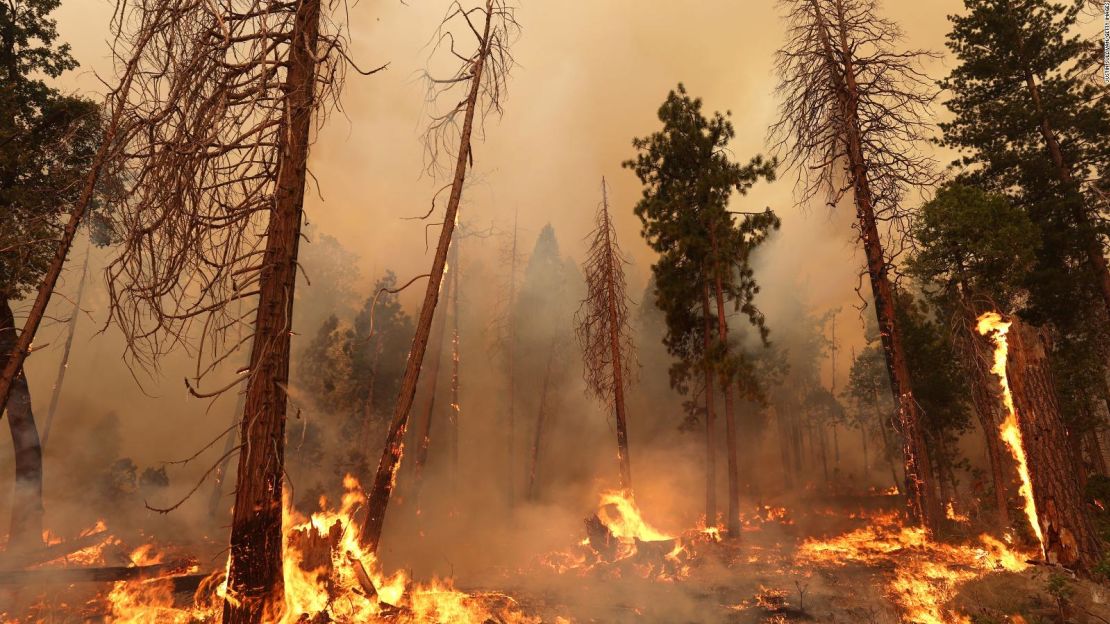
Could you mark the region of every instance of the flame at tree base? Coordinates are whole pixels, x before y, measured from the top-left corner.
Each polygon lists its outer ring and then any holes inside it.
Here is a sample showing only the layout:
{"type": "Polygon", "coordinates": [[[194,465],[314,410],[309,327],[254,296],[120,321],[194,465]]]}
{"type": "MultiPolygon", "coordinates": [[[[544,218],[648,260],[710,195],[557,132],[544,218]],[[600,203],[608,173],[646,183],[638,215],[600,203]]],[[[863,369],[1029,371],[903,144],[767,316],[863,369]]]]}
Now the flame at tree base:
{"type": "Polygon", "coordinates": [[[995,347],[991,372],[998,376],[1001,388],[1003,401],[1007,411],[1007,415],[999,429],[1000,436],[1016,463],[1021,483],[1019,490],[1024,502],[1024,512],[1037,539],[1043,555],[1045,542],[1036,507],[1026,453],[1007,373],[1007,365],[1009,349],[1007,335],[1012,323],[1007,321],[1003,321],[1001,315],[995,312],[987,312],[978,317],[977,330],[983,336],[990,334],[995,347]]]}

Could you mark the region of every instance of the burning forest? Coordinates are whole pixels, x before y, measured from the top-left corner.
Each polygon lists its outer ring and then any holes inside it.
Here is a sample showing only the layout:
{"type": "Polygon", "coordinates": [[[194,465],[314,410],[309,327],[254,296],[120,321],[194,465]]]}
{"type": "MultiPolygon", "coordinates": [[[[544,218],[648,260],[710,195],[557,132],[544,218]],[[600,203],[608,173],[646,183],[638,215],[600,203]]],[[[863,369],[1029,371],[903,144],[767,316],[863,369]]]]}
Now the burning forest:
{"type": "Polygon", "coordinates": [[[1098,624],[1110,619],[1110,271],[1107,267],[1110,176],[1110,10],[1091,0],[779,0],[775,3],[253,0],[0,0],[0,401],[12,444],[0,464],[0,618],[2,623],[301,624],[385,622],[430,624],[715,623],[1098,624]]]}

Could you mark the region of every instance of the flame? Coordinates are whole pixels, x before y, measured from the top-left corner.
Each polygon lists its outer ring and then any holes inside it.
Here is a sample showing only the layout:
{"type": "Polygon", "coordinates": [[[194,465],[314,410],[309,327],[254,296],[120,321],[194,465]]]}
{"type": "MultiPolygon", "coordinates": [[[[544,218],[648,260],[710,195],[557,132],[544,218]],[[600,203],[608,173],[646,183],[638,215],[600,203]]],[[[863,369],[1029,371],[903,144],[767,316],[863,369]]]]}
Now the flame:
{"type": "Polygon", "coordinates": [[[1003,321],[1001,315],[995,312],[986,312],[978,318],[977,330],[982,335],[990,334],[995,345],[993,365],[990,371],[999,377],[1004,404],[1007,410],[1007,416],[999,430],[1000,435],[1016,462],[1021,482],[1019,493],[1024,501],[1024,512],[1044,553],[1044,538],[1037,512],[1028,464],[1021,432],[1006,369],[1008,354],[1007,334],[1012,322],[1003,321]]]}
{"type": "Polygon", "coordinates": [[[642,541],[662,541],[674,539],[671,535],[666,534],[647,523],[643,518],[641,512],[631,496],[622,491],[611,490],[602,493],[600,507],[598,515],[616,538],[623,540],[638,539],[642,541]]]}
{"type": "Polygon", "coordinates": [[[905,527],[895,512],[874,517],[871,523],[859,529],[825,540],[809,539],[799,549],[797,561],[802,564],[841,567],[851,563],[878,565],[893,563],[893,577],[886,588],[889,596],[905,615],[903,621],[925,624],[970,624],[971,620],[961,614],[953,612],[946,606],[961,584],[996,570],[1020,571],[1027,567],[1022,556],[1003,543],[985,535],[980,538],[982,546],[945,544],[932,541],[922,527],[905,527]]]}
{"type": "MultiPolygon", "coordinates": [[[[389,575],[383,572],[374,554],[362,550],[353,513],[366,502],[357,480],[348,475],[344,480],[344,493],[338,511],[328,510],[323,499],[321,510],[305,518],[292,509],[287,499],[283,516],[285,593],[280,615],[272,620],[272,624],[294,624],[307,621],[362,622],[388,620],[402,622],[480,624],[491,620],[511,624],[539,624],[540,620],[522,614],[511,599],[501,594],[469,594],[455,589],[450,581],[434,580],[427,584],[414,583],[402,570],[389,575]],[[316,550],[322,543],[327,545],[325,552],[316,550]],[[315,545],[311,552],[305,550],[308,543],[315,545]]],[[[183,609],[173,607],[172,583],[166,580],[117,583],[107,598],[113,622],[169,624],[218,621],[224,597],[234,601],[227,593],[226,568],[202,582],[192,607],[183,609]]],[[[162,558],[152,547],[143,546],[131,554],[136,565],[147,565],[162,558]]]]}
{"type": "Polygon", "coordinates": [[[962,523],[969,523],[969,518],[966,514],[962,514],[956,511],[952,501],[948,501],[945,512],[946,512],[946,518],[955,522],[962,523]]]}

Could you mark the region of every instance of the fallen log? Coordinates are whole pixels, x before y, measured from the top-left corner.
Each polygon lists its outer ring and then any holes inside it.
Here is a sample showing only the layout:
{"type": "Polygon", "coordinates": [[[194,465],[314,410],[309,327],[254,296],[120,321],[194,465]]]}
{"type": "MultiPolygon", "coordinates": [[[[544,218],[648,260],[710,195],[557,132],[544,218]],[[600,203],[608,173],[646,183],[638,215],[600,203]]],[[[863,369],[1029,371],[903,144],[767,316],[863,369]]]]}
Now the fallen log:
{"type": "Polygon", "coordinates": [[[90,567],[86,568],[55,568],[24,570],[0,570],[0,585],[27,585],[44,584],[97,583],[144,580],[189,575],[197,569],[197,559],[190,557],[165,563],[139,566],[90,567]]]}
{"type": "Polygon", "coordinates": [[[45,563],[59,559],[94,545],[108,538],[108,532],[103,530],[62,542],[29,550],[23,550],[0,553],[0,570],[6,569],[11,570],[28,567],[45,563]]]}

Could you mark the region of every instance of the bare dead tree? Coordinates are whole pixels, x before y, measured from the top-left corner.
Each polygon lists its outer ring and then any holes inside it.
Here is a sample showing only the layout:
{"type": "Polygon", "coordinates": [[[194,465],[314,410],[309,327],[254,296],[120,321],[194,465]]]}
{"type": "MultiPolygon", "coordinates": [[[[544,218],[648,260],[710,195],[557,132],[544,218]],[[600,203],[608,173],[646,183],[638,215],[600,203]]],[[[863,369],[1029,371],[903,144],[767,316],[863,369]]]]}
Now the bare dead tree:
{"type": "Polygon", "coordinates": [[[385,442],[385,446],[368,497],[367,512],[360,535],[363,544],[371,553],[377,549],[397,471],[403,455],[404,437],[429,336],[448,254],[456,224],[468,165],[473,162],[472,141],[476,117],[483,119],[491,113],[499,113],[513,60],[508,48],[518,28],[514,8],[505,0],[486,0],[483,7],[466,9],[456,0],[442,21],[433,50],[445,48],[462,62],[452,77],[439,79],[428,76],[430,103],[449,97],[455,103],[446,113],[434,115],[425,136],[429,170],[436,171],[445,158],[454,157],[454,171],[435,254],[411,349],[385,442]],[[457,51],[455,37],[449,26],[461,22],[475,39],[475,48],[467,57],[457,51]],[[455,100],[460,90],[467,95],[455,100]],[[481,18],[476,26],[474,17],[481,18]]]}
{"type": "Polygon", "coordinates": [[[787,24],[787,40],[776,56],[779,77],[780,117],[770,131],[783,160],[799,172],[796,188],[801,204],[821,194],[832,207],[850,193],[856,209],[858,235],[866,257],[867,270],[903,438],[903,451],[910,516],[934,530],[943,518],[921,428],[922,414],[913,394],[901,331],[895,318],[891,269],[906,241],[910,215],[901,206],[906,191],[930,185],[936,180],[934,163],[917,148],[931,130],[928,109],[938,93],[919,65],[930,53],[897,49],[902,34],[897,24],[879,16],[876,0],[780,0],[787,24]]]}
{"type": "Polygon", "coordinates": [[[629,300],[623,267],[628,264],[617,242],[615,228],[610,217],[608,202],[608,187],[602,178],[602,201],[595,216],[595,228],[583,267],[587,290],[587,294],[575,316],[576,333],[583,351],[584,377],[588,389],[614,413],[617,439],[619,470],[621,487],[630,493],[632,488],[626,407],[624,393],[636,370],[635,351],[629,319],[629,300]]]}
{"type": "Polygon", "coordinates": [[[128,342],[128,364],[155,371],[160,357],[171,350],[185,350],[196,355],[196,371],[185,383],[194,397],[214,398],[245,383],[245,402],[237,442],[225,456],[239,453],[224,619],[224,623],[256,622],[277,616],[283,603],[282,504],[286,416],[292,313],[311,132],[324,102],[335,103],[348,61],[339,27],[332,22],[322,0],[210,2],[206,0],[119,1],[115,19],[115,56],[122,64],[137,65],[135,94],[125,105],[127,123],[136,128],[125,145],[127,192],[118,216],[123,248],[106,270],[111,298],[111,320],[121,327],[128,342]],[[249,344],[249,366],[211,388],[202,387],[249,344]]]}

